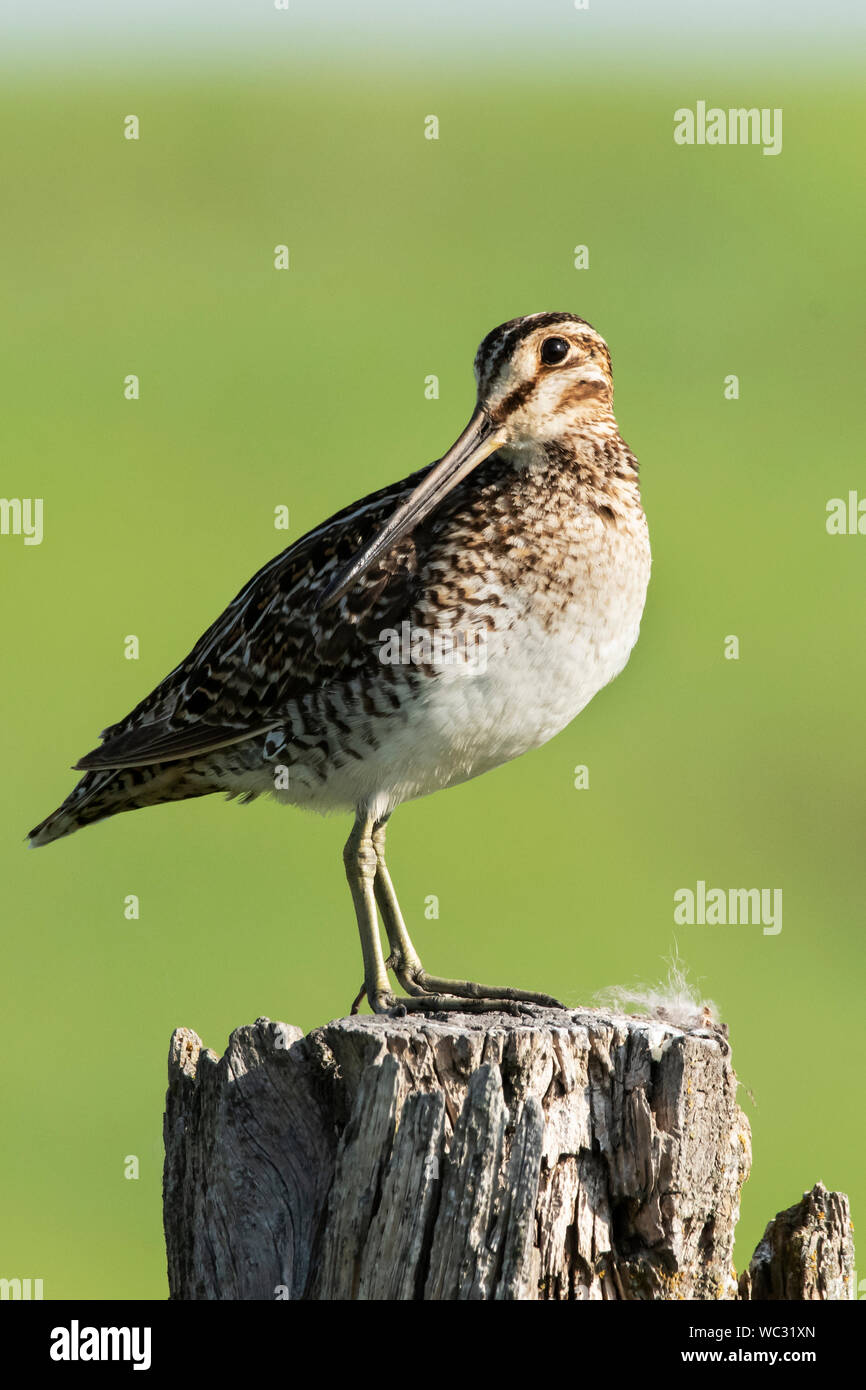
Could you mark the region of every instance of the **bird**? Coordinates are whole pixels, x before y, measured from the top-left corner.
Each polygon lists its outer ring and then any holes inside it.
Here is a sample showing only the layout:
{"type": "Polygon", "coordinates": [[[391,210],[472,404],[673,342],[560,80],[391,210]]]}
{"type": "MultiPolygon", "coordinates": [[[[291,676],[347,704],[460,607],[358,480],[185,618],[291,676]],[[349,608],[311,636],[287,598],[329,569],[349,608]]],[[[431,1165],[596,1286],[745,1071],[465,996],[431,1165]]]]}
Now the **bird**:
{"type": "Polygon", "coordinates": [[[640,496],[638,461],[619,433],[614,413],[611,357],[605,340],[585,319],[568,312],[537,312],[506,321],[485,335],[475,356],[476,402],[468,424],[441,458],[351,504],[297,540],[255,574],[172,672],[74,766],[84,774],[60,806],[29,833],[31,846],[41,846],[123,811],[220,792],[247,802],[265,793],[295,807],[355,816],[342,856],[360,933],[364,975],[353,1013],[365,996],[373,1013],[523,1011],[559,1005],[552,995],[432,975],[425,969],[406,927],[385,858],[386,826],[399,804],[465,782],[549,742],[625,667],[639,634],[651,566],[648,527],[640,496]],[[390,949],[383,951],[379,914],[390,949]],[[395,994],[389,970],[405,993],[395,994]]]}

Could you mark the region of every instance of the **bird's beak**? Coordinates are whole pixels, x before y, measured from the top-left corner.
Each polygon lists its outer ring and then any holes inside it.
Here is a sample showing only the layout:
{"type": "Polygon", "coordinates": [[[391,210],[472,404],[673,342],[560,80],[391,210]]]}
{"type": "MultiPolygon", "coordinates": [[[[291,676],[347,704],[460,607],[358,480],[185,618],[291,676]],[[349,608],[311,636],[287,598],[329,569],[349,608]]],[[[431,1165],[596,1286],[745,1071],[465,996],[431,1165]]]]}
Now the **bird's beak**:
{"type": "Polygon", "coordinates": [[[495,425],[482,408],[478,406],[460,436],[403,504],[397,510],[370,544],[340,569],[320,600],[320,609],[337,602],[365,572],[415,527],[480,463],[506,442],[504,429],[495,425]]]}

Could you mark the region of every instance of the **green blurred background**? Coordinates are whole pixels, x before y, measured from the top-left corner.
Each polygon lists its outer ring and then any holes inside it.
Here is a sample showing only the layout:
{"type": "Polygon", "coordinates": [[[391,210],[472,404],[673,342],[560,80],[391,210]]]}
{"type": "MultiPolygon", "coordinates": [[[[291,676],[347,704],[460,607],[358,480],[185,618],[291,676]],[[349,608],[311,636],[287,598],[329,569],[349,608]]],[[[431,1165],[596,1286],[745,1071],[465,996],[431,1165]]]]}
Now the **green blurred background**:
{"type": "Polygon", "coordinates": [[[209,27],[206,6],[179,6],[187,27],[101,30],[26,34],[3,70],[3,495],[45,498],[43,545],[0,536],[5,664],[3,738],[4,1063],[0,1275],[44,1278],[45,1297],[166,1297],[160,1198],[165,1059],[172,1028],[187,1024],[220,1053],[232,1028],[264,1014],[308,1029],[346,1011],[361,979],[360,949],[340,857],[348,825],[260,802],[244,810],[214,797],[119,817],[34,854],[21,839],[74,785],[69,765],[161,679],[260,564],[338,507],[439,455],[466,421],[473,401],[472,353],[489,327],[516,314],[566,307],[591,320],[612,346],[620,428],[640,459],[655,562],[641,638],[625,674],[545,749],[453,791],[403,808],[392,823],[389,860],[415,940],[430,969],[533,985],[585,1004],[604,986],[660,979],[673,946],[728,1023],[754,1145],[754,1170],[744,1192],[736,1266],[745,1264],[767,1221],[820,1178],[863,1208],[863,839],[864,537],[828,537],[825,503],[865,484],[857,407],[862,399],[862,215],[859,161],[866,125],[845,29],[780,48],[773,35],[678,28],[679,6],[655,7],[653,31],[545,4],[537,20],[486,1],[465,21],[456,6],[402,31],[387,4],[330,30],[299,7],[209,27]],[[784,152],[674,145],[673,111],[696,103],[784,108],[784,152]],[[784,928],[673,926],[673,892],[696,884],[783,889],[784,928]],[[273,270],[275,244],[290,245],[291,270],[273,270]],[[277,504],[291,508],[290,536],[272,526],[277,504]],[[140,375],[141,400],[123,399],[126,374],[140,375]],[[123,139],[123,117],[140,117],[140,141],[123,139]],[[589,245],[590,269],[573,269],[574,245],[589,245]],[[589,765],[590,789],[573,789],[574,765],[589,765]],[[723,659],[726,635],[740,637],[740,661],[723,659]],[[140,920],[124,919],[125,895],[140,896],[140,920]],[[740,376],[740,400],[723,398],[727,374],[740,376]],[[141,659],[124,660],[124,636],[135,633],[141,659]],[[439,895],[440,919],[424,920],[426,895],[439,895]],[[426,115],[439,116],[440,140],[424,139],[426,115]],[[440,399],[425,400],[426,375],[440,377],[440,399]],[[123,1178],[129,1154],[140,1157],[140,1180],[123,1178]]]}

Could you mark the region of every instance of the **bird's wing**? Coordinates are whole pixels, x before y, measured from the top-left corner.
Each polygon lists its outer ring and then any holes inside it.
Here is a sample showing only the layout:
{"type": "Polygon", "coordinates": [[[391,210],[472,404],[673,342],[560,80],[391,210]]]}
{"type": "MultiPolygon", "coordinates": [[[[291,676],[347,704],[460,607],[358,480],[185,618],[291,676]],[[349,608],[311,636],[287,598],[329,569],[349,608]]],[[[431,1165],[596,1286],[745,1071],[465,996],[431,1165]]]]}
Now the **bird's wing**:
{"type": "Polygon", "coordinates": [[[168,720],[161,720],[125,730],[115,736],[106,737],[105,741],[74,764],[75,770],[89,770],[134,767],[175,760],[221,748],[248,738],[273,726],[267,723],[259,729],[206,723],[202,721],[176,727],[168,720]]]}
{"type": "Polygon", "coordinates": [[[336,571],[369,541],[426,473],[426,468],[345,508],[270,561],[245,586],[185,658],[126,718],[102,731],[102,743],[78,761],[77,769],[119,768],[180,759],[239,742],[283,723],[289,703],[338,679],[343,680],[378,661],[376,642],[381,629],[410,610],[416,585],[417,557],[412,535],[403,539],[335,605],[319,613],[317,603],[336,571]]]}

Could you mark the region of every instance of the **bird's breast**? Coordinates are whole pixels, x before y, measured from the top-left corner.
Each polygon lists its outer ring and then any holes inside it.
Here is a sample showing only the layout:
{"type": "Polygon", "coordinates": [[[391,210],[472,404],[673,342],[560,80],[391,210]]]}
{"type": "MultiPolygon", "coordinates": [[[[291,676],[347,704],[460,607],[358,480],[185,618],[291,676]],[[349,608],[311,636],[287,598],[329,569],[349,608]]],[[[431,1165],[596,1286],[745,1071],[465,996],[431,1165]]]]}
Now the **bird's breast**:
{"type": "Polygon", "coordinates": [[[619,526],[596,515],[584,518],[579,528],[548,537],[546,545],[531,537],[485,556],[473,597],[468,602],[466,584],[439,584],[422,621],[450,633],[450,647],[466,656],[437,671],[426,699],[441,706],[461,736],[472,741],[479,763],[489,767],[542,744],[564,728],[602,688],[622,670],[638,637],[650,571],[650,549],[642,511],[619,526]]]}
{"type": "Polygon", "coordinates": [[[599,690],[622,670],[638,636],[649,575],[651,555],[642,511],[624,527],[594,514],[546,539],[523,528],[523,544],[511,534],[504,545],[489,544],[476,534],[473,547],[429,555],[417,604],[376,635],[376,658],[344,683],[338,679],[297,707],[272,752],[264,749],[267,759],[291,762],[291,778],[282,799],[327,810],[365,805],[384,815],[401,802],[468,780],[547,742],[571,722],[599,690]]]}

